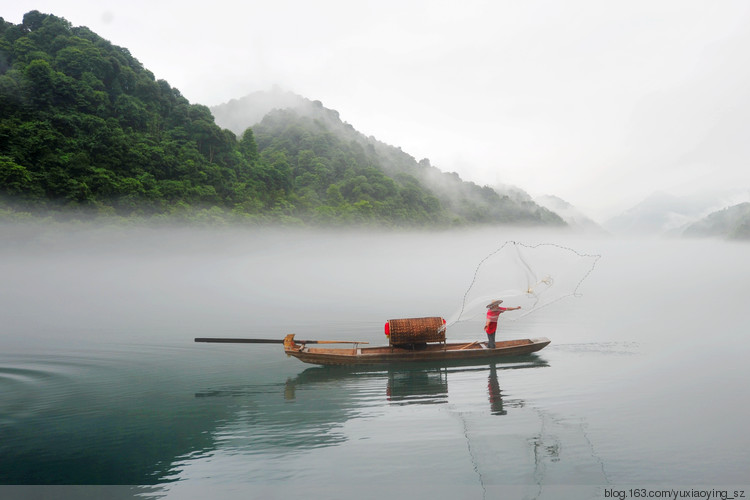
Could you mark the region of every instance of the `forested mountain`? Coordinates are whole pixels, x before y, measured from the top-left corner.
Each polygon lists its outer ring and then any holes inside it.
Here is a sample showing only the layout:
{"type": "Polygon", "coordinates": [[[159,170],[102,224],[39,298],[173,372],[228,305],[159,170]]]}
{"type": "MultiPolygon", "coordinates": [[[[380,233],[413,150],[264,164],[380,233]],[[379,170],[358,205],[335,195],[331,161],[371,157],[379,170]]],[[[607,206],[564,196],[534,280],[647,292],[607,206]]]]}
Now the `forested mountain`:
{"type": "Polygon", "coordinates": [[[258,92],[211,108],[218,124],[239,134],[250,126],[254,130],[260,153],[266,154],[270,151],[283,152],[290,161],[295,172],[295,186],[306,200],[325,199],[324,191],[332,184],[340,188],[347,203],[360,203],[379,212],[387,208],[377,196],[388,192],[383,183],[383,178],[407,188],[406,205],[428,219],[435,216],[438,204],[453,223],[519,223],[537,225],[566,225],[559,216],[531,201],[515,197],[510,193],[500,193],[493,188],[464,181],[455,173],[445,173],[432,166],[427,158],[419,161],[403,151],[357,131],[349,124],[341,120],[338,112],[326,108],[318,101],[312,101],[292,93],[275,89],[269,92],[258,92]]]}
{"type": "Polygon", "coordinates": [[[534,206],[524,207],[491,189],[463,182],[454,174],[446,174],[394,148],[362,136],[319,103],[303,100],[308,111],[298,108],[269,112],[257,126],[235,132],[218,127],[208,107],[191,103],[165,81],[159,80],[125,49],[115,46],[84,27],[74,27],[63,18],[31,11],[18,26],[0,19],[0,196],[0,212],[73,209],[87,213],[132,216],[166,215],[217,220],[248,220],[305,223],[363,223],[383,225],[442,225],[476,223],[562,223],[558,216],[534,206]]]}
{"type": "Polygon", "coordinates": [[[156,79],[126,49],[114,46],[84,27],[73,27],[64,19],[31,11],[19,26],[0,20],[0,191],[29,207],[91,207],[104,212],[152,214],[184,210],[192,205],[231,208],[245,204],[253,208],[272,206],[283,184],[274,170],[257,161],[251,134],[239,142],[231,132],[219,129],[207,107],[190,103],[165,81],[156,79]]]}

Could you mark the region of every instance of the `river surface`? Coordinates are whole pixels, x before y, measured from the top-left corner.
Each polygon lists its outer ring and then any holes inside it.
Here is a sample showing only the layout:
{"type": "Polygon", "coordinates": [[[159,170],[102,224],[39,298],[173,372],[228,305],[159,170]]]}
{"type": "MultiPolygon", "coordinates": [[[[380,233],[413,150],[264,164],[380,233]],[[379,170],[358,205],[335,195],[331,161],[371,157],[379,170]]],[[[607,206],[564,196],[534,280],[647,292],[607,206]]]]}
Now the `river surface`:
{"type": "MultiPolygon", "coordinates": [[[[64,226],[51,229],[0,227],[0,497],[29,498],[50,494],[58,498],[295,498],[366,499],[613,498],[621,492],[631,498],[671,488],[703,495],[750,491],[750,321],[750,245],[716,241],[587,239],[558,233],[519,232],[497,229],[430,233],[318,232],[299,230],[118,229],[64,226]],[[492,364],[349,369],[316,367],[285,356],[280,345],[196,344],[193,337],[250,337],[355,340],[384,345],[383,324],[388,318],[455,315],[480,261],[509,239],[531,243],[547,242],[601,257],[574,295],[500,324],[497,340],[545,336],[553,342],[538,354],[492,364]]],[[[448,324],[448,340],[484,340],[479,322],[448,324]]]]}

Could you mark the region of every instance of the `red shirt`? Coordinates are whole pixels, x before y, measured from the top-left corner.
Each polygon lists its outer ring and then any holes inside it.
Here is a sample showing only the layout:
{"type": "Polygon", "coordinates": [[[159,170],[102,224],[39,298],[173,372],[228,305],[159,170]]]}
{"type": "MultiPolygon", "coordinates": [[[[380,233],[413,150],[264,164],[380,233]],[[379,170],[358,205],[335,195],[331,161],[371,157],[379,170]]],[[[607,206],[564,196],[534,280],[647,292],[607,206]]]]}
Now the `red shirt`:
{"type": "Polygon", "coordinates": [[[497,326],[497,322],[500,314],[508,310],[507,308],[501,307],[496,310],[488,309],[487,313],[487,317],[488,323],[485,327],[485,330],[488,335],[496,332],[497,326]]]}

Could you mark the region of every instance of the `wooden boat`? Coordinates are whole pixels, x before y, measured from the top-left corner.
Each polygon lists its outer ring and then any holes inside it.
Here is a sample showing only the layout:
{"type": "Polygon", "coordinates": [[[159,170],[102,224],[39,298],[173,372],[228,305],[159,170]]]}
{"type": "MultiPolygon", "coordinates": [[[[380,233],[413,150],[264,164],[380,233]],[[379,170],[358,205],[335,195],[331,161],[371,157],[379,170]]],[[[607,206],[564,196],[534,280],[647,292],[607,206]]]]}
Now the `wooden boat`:
{"type": "Polygon", "coordinates": [[[491,349],[484,343],[477,342],[463,343],[428,343],[417,346],[398,346],[360,347],[358,342],[352,342],[353,348],[308,347],[306,341],[295,341],[293,333],[284,338],[284,351],[288,356],[292,356],[306,363],[325,365],[356,365],[445,361],[490,361],[497,358],[526,355],[541,350],[551,342],[548,338],[521,339],[496,342],[496,347],[491,349]]]}
{"type": "Polygon", "coordinates": [[[526,355],[540,350],[550,344],[550,340],[545,337],[502,341],[496,341],[496,347],[491,349],[484,342],[444,343],[427,343],[419,345],[401,346],[359,347],[368,342],[296,340],[293,333],[282,339],[195,338],[195,342],[230,343],[283,343],[285,353],[306,363],[322,365],[367,365],[422,362],[468,362],[475,361],[479,362],[490,361],[500,358],[526,355]],[[346,344],[353,344],[352,348],[330,348],[308,347],[308,344],[346,344]]]}
{"type": "Polygon", "coordinates": [[[306,363],[322,365],[369,365],[422,362],[437,362],[464,363],[492,361],[501,358],[526,355],[541,350],[549,344],[550,340],[543,337],[539,338],[498,341],[494,348],[488,348],[486,343],[475,342],[451,343],[445,342],[445,319],[436,317],[393,319],[386,323],[385,332],[389,339],[389,345],[378,347],[361,347],[365,342],[321,340],[296,340],[294,334],[289,334],[283,339],[242,339],[220,338],[196,338],[195,342],[248,343],[283,343],[285,353],[306,363]],[[308,344],[352,344],[354,347],[309,347],[308,344]]]}

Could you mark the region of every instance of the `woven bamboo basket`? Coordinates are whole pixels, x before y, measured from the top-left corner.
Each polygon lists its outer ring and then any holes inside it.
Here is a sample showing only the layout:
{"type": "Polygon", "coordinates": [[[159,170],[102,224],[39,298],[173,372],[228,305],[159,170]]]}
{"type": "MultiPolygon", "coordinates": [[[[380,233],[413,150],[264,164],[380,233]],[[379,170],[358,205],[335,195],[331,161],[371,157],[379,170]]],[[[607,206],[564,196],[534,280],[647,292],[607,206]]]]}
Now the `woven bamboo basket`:
{"type": "Polygon", "coordinates": [[[388,320],[389,328],[389,343],[392,345],[415,344],[431,342],[445,342],[445,323],[442,317],[426,317],[422,318],[417,318],[395,319],[388,320]]]}

